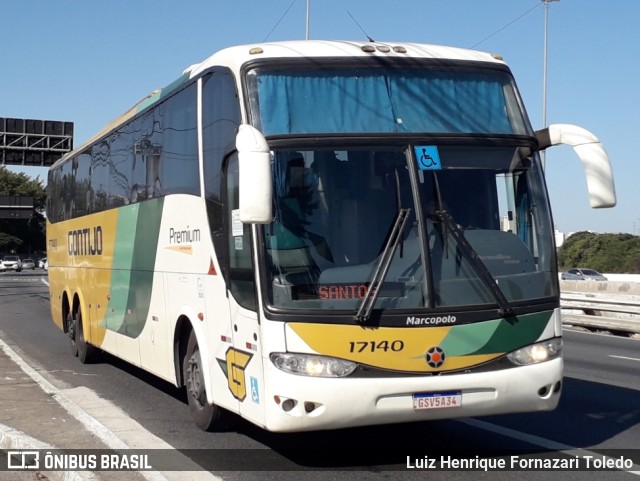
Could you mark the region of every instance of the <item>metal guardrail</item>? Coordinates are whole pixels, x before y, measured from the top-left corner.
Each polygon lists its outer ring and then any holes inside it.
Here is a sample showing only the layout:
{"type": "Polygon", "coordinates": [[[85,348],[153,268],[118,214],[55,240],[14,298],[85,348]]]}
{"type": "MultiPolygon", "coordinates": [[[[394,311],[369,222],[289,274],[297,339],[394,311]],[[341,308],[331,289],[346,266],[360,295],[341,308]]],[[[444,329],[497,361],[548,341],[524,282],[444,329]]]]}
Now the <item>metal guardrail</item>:
{"type": "Polygon", "coordinates": [[[632,295],[625,295],[615,294],[602,289],[594,292],[561,292],[561,303],[563,324],[583,327],[593,329],[613,331],[630,334],[640,334],[640,297],[632,295]]]}

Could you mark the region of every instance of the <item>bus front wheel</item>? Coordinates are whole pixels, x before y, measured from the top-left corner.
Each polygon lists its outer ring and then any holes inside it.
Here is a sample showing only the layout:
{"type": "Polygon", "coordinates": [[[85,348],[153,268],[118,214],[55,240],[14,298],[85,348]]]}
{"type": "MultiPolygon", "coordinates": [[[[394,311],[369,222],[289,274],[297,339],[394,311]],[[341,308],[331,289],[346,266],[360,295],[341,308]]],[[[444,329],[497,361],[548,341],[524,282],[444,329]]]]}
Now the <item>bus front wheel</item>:
{"type": "Polygon", "coordinates": [[[222,413],[220,408],[214,404],[208,404],[205,387],[204,376],[202,368],[202,361],[195,334],[192,330],[190,336],[183,366],[183,372],[190,413],[196,425],[201,429],[205,431],[215,431],[221,427],[221,423],[222,413]]]}

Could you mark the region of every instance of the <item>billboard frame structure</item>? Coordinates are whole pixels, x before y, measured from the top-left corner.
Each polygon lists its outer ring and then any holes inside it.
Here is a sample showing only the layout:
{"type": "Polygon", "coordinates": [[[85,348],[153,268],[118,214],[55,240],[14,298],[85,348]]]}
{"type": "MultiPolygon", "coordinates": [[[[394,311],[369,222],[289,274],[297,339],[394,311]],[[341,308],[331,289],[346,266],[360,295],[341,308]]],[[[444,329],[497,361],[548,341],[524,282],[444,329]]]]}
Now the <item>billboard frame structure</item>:
{"type": "Polygon", "coordinates": [[[28,119],[6,118],[0,117],[0,165],[13,165],[49,167],[65,154],[73,150],[73,134],[74,126],[73,122],[28,119]]]}
{"type": "Polygon", "coordinates": [[[34,198],[31,196],[16,196],[18,195],[10,196],[4,195],[0,197],[0,219],[27,219],[31,218],[34,212],[34,198]]]}

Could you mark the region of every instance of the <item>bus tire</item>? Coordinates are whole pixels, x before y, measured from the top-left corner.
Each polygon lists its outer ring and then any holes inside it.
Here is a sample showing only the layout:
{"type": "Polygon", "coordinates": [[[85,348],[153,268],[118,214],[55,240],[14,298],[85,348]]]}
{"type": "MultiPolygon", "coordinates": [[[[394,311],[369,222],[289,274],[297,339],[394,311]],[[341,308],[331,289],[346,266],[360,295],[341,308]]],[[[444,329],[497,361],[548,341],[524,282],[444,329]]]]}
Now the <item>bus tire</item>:
{"type": "Polygon", "coordinates": [[[68,336],[69,336],[72,355],[75,357],[78,357],[78,347],[75,338],[76,327],[75,326],[75,321],[73,317],[71,312],[68,312],[65,319],[66,327],[68,336]]]}
{"type": "Polygon", "coordinates": [[[79,308],[74,319],[74,338],[78,357],[81,363],[86,364],[91,363],[95,360],[96,354],[96,348],[85,341],[83,330],[82,315],[81,309],[79,308]]]}
{"type": "Polygon", "coordinates": [[[197,427],[205,431],[215,431],[221,429],[222,419],[222,413],[220,408],[214,404],[208,404],[207,399],[204,380],[204,376],[202,370],[202,361],[196,338],[195,332],[191,331],[186,352],[183,363],[183,370],[184,380],[190,413],[197,427]]]}

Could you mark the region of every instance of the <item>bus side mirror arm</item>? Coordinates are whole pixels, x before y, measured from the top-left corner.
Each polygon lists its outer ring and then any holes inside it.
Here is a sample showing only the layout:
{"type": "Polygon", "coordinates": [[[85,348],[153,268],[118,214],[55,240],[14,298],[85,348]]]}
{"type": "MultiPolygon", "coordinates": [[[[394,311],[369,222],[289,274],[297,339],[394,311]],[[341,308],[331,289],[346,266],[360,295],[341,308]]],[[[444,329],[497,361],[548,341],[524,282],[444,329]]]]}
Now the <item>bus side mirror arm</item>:
{"type": "Polygon", "coordinates": [[[586,177],[591,208],[608,208],[616,205],[616,198],[612,168],[607,154],[599,140],[594,134],[584,128],[569,124],[552,124],[547,128],[537,131],[536,136],[539,146],[539,150],[544,150],[549,147],[561,144],[568,145],[572,147],[582,162],[586,177]]]}
{"type": "Polygon", "coordinates": [[[271,155],[266,139],[258,130],[248,124],[241,124],[236,138],[236,147],[238,151],[239,171],[239,209],[240,221],[244,223],[267,224],[272,223],[272,188],[271,155]]]}

